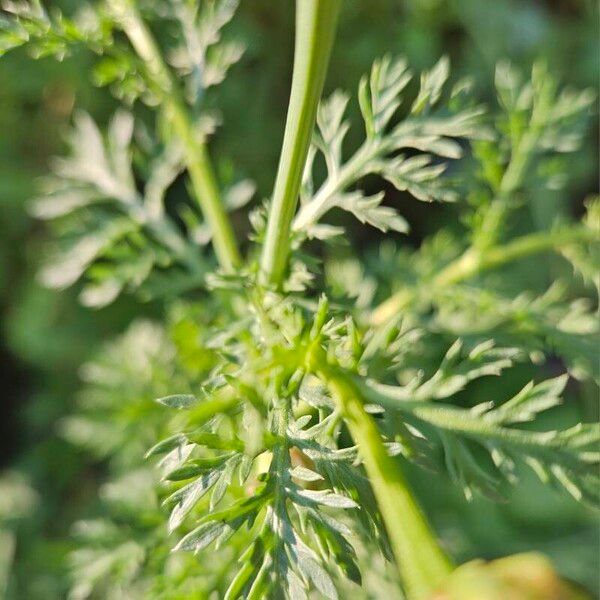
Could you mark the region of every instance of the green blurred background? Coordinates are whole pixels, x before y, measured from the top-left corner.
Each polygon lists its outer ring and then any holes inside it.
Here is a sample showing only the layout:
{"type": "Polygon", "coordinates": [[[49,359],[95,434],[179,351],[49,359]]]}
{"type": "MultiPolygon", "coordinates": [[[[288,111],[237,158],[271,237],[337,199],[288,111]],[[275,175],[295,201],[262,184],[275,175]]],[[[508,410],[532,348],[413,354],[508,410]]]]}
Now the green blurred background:
{"type": "MultiPolygon", "coordinates": [[[[17,470],[29,479],[36,496],[24,496],[19,506],[36,505],[25,518],[3,504],[0,491],[0,514],[19,534],[14,576],[19,599],[63,597],[67,589],[64,558],[70,547],[69,527],[93,502],[103,466],[92,463],[56,434],[56,423],[73,408],[80,365],[93,354],[101,342],[124,330],[137,315],[159,315],[159,307],[125,298],[98,312],[79,307],[74,290],[62,293],[47,291],[36,282],[36,272],[43,259],[49,232],[27,215],[27,199],[36,194],[36,178],[47,171],[50,157],[62,151],[62,136],[76,104],[104,123],[116,106],[107,91],[93,88],[88,77],[92,57],[81,53],[59,64],[50,59],[33,61],[21,50],[0,59],[0,296],[1,318],[0,369],[3,397],[0,407],[0,469],[17,470]]],[[[472,75],[482,100],[493,101],[493,74],[496,61],[505,57],[526,69],[541,56],[564,84],[598,88],[598,4],[591,0],[347,0],[327,82],[328,91],[338,87],[353,89],[376,57],[386,53],[405,53],[415,71],[432,65],[443,53],[451,56],[454,75],[472,75]]],[[[247,45],[246,55],[213,97],[223,114],[224,125],[212,143],[219,170],[225,175],[234,163],[238,171],[256,180],[260,199],[270,194],[282,133],[290,79],[293,42],[293,1],[245,0],[229,31],[247,45]]],[[[451,539],[463,560],[474,556],[493,557],[525,550],[541,550],[553,558],[560,572],[598,593],[598,529],[595,517],[530,480],[503,506],[478,499],[469,505],[452,488],[435,496],[427,492],[426,476],[414,472],[413,481],[437,525],[451,539]]],[[[596,119],[585,149],[573,162],[569,184],[563,192],[545,200],[540,215],[559,210],[578,215],[583,199],[598,187],[596,119]]],[[[417,206],[407,215],[414,229],[408,241],[415,244],[450,213],[417,206]]],[[[597,416],[596,390],[582,391],[580,402],[590,418],[597,416]]],[[[79,2],[53,2],[68,12],[79,2]]],[[[379,236],[359,240],[364,246],[378,242],[379,236]]]]}

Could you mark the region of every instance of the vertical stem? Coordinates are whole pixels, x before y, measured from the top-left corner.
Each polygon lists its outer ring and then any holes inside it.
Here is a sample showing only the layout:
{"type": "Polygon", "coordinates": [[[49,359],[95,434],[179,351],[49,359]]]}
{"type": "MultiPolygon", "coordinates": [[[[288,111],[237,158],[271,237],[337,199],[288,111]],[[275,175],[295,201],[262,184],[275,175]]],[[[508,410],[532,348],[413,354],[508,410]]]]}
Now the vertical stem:
{"type": "Polygon", "coordinates": [[[231,270],[240,264],[241,260],[232,226],[224,209],[213,168],[205,145],[195,137],[193,123],[182,99],[177,84],[163,59],[156,43],[138,11],[135,0],[112,0],[111,4],[116,11],[123,29],[136,52],[144,62],[148,72],[162,95],[164,111],[184,149],[186,164],[195,194],[203,214],[211,229],[215,252],[221,266],[227,270],[231,270]]]}
{"type": "Polygon", "coordinates": [[[389,455],[381,439],[379,431],[372,418],[365,412],[359,392],[353,382],[342,374],[327,366],[321,367],[319,373],[326,381],[343,414],[353,439],[358,447],[381,512],[391,543],[408,599],[417,600],[428,598],[440,585],[452,570],[451,562],[440,547],[432,530],[410,489],[397,463],[389,455]]]}
{"type": "Polygon", "coordinates": [[[261,279],[263,284],[279,285],[286,267],[290,242],[291,222],[296,209],[301,182],[319,101],[321,96],[330,55],[334,39],[341,0],[296,0],[296,30],[294,62],[292,83],[282,150],[274,188],[265,241],[261,261],[261,279]]]}

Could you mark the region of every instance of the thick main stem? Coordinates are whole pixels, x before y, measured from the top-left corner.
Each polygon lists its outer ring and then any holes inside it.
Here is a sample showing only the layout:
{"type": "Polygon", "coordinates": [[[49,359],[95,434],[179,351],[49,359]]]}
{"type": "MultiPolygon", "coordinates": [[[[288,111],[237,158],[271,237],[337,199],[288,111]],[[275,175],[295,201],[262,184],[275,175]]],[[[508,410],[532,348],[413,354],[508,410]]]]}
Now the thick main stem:
{"type": "Polygon", "coordinates": [[[410,489],[397,463],[389,455],[382,441],[381,436],[373,420],[364,409],[360,394],[351,379],[320,361],[319,375],[325,380],[345,419],[353,439],[358,447],[387,530],[407,596],[409,600],[421,600],[430,596],[451,572],[452,564],[439,545],[431,528],[410,489]]]}
{"type": "Polygon", "coordinates": [[[135,0],[112,0],[113,8],[117,10],[121,25],[136,52],[144,62],[148,71],[161,95],[165,114],[173,129],[183,146],[186,164],[195,194],[203,214],[212,232],[214,248],[220,265],[227,270],[231,270],[240,264],[241,260],[234,233],[229,219],[225,211],[210,159],[205,145],[196,138],[192,121],[185,106],[176,82],[163,60],[157,45],[138,11],[135,0]]]}
{"type": "Polygon", "coordinates": [[[335,34],[341,0],[296,0],[296,31],[293,76],[283,143],[274,189],[261,261],[261,281],[263,285],[279,285],[286,269],[290,245],[291,224],[297,205],[301,181],[316,117],[317,108],[321,96],[335,34]]]}

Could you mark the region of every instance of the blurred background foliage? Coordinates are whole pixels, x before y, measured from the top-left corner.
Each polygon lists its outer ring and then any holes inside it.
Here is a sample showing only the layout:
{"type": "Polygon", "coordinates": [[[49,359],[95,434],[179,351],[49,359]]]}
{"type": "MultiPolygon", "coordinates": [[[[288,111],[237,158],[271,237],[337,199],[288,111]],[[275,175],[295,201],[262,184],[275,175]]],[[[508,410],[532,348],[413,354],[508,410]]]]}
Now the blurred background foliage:
{"type": "MultiPolygon", "coordinates": [[[[57,433],[80,399],[81,365],[96,355],[102,343],[125,331],[135,318],[159,316],[161,308],[123,297],[109,307],[94,312],[77,304],[77,291],[51,292],[38,285],[35,275],[44,256],[48,232],[27,214],[27,200],[36,193],[36,178],[47,171],[50,157],[63,151],[63,134],[76,104],[104,123],[116,107],[108,92],[94,88],[89,80],[91,57],[81,52],[59,64],[50,59],[32,61],[20,50],[0,60],[0,299],[1,315],[0,376],[4,396],[0,409],[0,515],[0,593],[18,599],[63,598],[69,586],[65,557],[74,544],[70,536],[72,522],[96,513],[98,487],[109,464],[99,456],[86,454],[57,433]]],[[[353,90],[376,56],[388,53],[406,55],[416,71],[430,66],[443,54],[450,55],[455,76],[471,75],[480,98],[492,102],[494,65],[504,57],[528,71],[533,60],[543,57],[556,77],[568,85],[598,88],[598,4],[590,0],[374,0],[346,2],[327,83],[328,92],[338,87],[353,90]]],[[[498,505],[479,498],[467,505],[459,492],[437,480],[434,494],[425,474],[411,472],[413,482],[436,526],[461,561],[475,557],[491,558],[526,550],[539,550],[550,556],[561,573],[598,593],[598,532],[596,516],[532,481],[513,492],[509,503],[498,505]]],[[[244,0],[228,32],[247,46],[245,56],[211,98],[222,113],[224,125],[211,143],[221,178],[227,180],[234,163],[238,172],[257,181],[259,199],[270,195],[281,140],[290,79],[293,44],[293,1],[244,0]]],[[[571,160],[569,184],[562,191],[533,198],[534,214],[543,222],[559,212],[580,215],[585,197],[596,190],[598,156],[596,115],[584,149],[571,160]]],[[[416,246],[424,235],[445,224],[452,226],[452,210],[413,202],[406,204],[412,231],[407,241],[416,246]]],[[[597,419],[597,390],[572,387],[571,402],[555,419],[575,414],[597,419]]],[[[512,369],[513,382],[503,378],[501,396],[506,398],[532,375],[527,369],[512,369]]],[[[362,232],[355,242],[365,254],[382,239],[378,234],[362,232]]],[[[171,336],[180,347],[191,322],[176,319],[171,336]]],[[[550,278],[552,273],[535,265],[517,276],[550,278]]],[[[143,381],[122,390],[149,402],[143,381]]],[[[80,2],[67,0],[53,3],[68,12],[80,2]]]]}

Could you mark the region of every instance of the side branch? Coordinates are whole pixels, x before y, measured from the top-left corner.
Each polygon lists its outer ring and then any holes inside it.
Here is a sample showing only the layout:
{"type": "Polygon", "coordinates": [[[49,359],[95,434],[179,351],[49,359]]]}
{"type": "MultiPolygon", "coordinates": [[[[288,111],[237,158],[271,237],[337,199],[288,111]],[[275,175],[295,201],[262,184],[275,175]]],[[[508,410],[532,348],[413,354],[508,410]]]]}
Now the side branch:
{"type": "Polygon", "coordinates": [[[186,163],[193,189],[202,212],[212,232],[214,248],[221,267],[229,271],[240,265],[241,260],[234,232],[224,207],[212,165],[205,145],[196,138],[192,121],[183,101],[176,82],[163,60],[159,49],[150,31],[144,22],[137,8],[135,0],[113,0],[112,5],[117,12],[123,29],[135,50],[144,63],[149,74],[153,79],[162,97],[165,114],[175,133],[183,145],[186,163]]]}
{"type": "MultiPolygon", "coordinates": [[[[598,234],[592,230],[581,227],[574,227],[561,231],[539,232],[523,236],[501,246],[497,246],[481,251],[474,248],[470,248],[436,275],[429,284],[433,290],[440,289],[455,284],[473,277],[482,272],[500,267],[515,260],[536,254],[570,246],[574,244],[598,241],[598,234]]],[[[385,323],[396,316],[412,302],[414,295],[409,289],[401,289],[381,304],[375,308],[371,316],[371,323],[377,326],[385,323]]]]}

